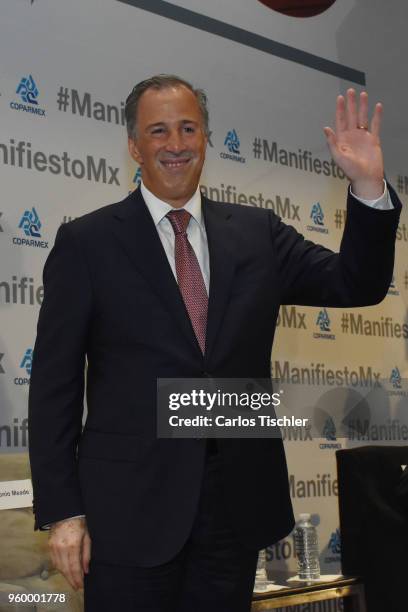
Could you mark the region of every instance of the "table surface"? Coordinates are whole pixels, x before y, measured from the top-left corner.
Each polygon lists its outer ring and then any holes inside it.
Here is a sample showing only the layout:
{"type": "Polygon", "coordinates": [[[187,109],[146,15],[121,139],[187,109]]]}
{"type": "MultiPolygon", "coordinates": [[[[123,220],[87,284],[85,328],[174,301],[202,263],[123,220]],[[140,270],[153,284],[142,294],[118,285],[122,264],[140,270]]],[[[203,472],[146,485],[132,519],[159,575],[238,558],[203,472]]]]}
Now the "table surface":
{"type": "Polygon", "coordinates": [[[325,582],[288,582],[288,579],[296,575],[295,573],[277,572],[272,572],[269,577],[275,584],[284,586],[287,588],[269,592],[253,593],[253,600],[255,601],[276,598],[291,595],[303,594],[315,591],[321,591],[326,589],[337,588],[359,584],[361,580],[357,577],[342,577],[338,579],[325,582]]]}

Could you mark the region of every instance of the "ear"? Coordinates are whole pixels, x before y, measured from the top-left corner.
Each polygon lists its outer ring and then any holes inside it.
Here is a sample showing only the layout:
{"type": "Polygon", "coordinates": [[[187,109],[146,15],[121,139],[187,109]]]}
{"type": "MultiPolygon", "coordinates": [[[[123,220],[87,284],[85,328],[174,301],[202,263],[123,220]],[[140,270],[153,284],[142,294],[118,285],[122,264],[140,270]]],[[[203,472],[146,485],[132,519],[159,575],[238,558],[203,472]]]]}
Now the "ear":
{"type": "Polygon", "coordinates": [[[130,156],[140,165],[144,164],[143,163],[143,159],[141,154],[138,149],[136,140],[132,138],[128,138],[128,148],[130,156]]]}

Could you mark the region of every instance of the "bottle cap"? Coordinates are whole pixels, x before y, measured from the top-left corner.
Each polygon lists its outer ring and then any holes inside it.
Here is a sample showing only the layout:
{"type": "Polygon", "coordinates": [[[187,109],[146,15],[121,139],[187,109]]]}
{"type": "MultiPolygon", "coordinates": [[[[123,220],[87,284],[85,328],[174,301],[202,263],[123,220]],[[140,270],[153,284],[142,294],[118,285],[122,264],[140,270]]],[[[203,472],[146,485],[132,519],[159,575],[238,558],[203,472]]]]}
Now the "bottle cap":
{"type": "Polygon", "coordinates": [[[311,514],[309,513],[300,513],[299,516],[300,520],[310,520],[311,518],[311,514]]]}

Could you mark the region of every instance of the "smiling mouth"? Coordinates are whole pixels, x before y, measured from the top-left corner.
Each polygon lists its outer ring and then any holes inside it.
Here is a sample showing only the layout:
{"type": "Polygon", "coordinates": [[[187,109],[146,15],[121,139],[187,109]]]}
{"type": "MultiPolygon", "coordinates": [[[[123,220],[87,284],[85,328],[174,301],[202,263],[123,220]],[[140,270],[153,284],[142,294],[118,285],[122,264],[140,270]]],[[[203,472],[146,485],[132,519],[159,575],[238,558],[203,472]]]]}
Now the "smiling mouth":
{"type": "Polygon", "coordinates": [[[167,169],[172,170],[176,170],[182,168],[183,168],[190,162],[191,158],[186,158],[188,159],[168,160],[161,160],[160,163],[167,169]]]}

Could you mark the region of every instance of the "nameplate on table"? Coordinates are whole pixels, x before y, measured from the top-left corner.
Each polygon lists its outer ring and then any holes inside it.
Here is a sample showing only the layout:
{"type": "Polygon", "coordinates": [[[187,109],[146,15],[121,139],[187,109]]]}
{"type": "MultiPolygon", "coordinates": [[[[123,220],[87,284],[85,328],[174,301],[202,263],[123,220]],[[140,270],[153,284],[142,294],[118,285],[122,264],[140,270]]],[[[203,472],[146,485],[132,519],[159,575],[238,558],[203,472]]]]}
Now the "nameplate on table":
{"type": "Polygon", "coordinates": [[[33,496],[32,484],[30,479],[6,481],[0,482],[0,510],[20,508],[31,507],[33,496]]]}

